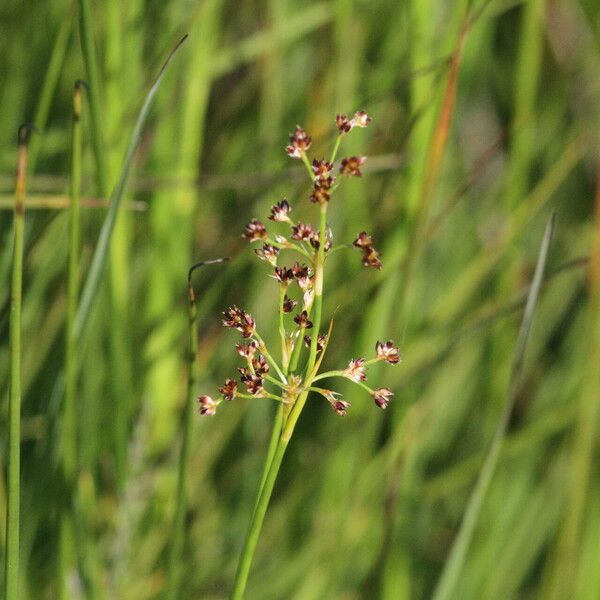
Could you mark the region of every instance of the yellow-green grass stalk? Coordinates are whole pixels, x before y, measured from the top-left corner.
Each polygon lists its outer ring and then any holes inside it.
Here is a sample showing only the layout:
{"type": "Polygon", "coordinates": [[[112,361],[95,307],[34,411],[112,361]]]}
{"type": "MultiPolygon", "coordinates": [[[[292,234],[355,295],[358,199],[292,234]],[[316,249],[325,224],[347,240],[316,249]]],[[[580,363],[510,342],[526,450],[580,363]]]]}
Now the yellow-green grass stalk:
{"type": "Polygon", "coordinates": [[[544,279],[545,267],[554,228],[555,217],[554,212],[548,221],[540,249],[535,271],[529,292],[516,345],[506,400],[489,449],[473,491],[470,497],[456,538],[433,595],[433,600],[448,600],[453,597],[454,591],[465,563],[468,551],[483,504],[497,466],[509,423],[521,384],[525,355],[538,302],[544,279]]]}
{"type": "Polygon", "coordinates": [[[77,571],[77,548],[75,526],[73,515],[77,502],[75,498],[77,487],[78,452],[77,401],[77,345],[74,333],[74,324],[77,310],[79,287],[80,213],[79,197],[80,193],[82,165],[82,133],[81,128],[82,106],[82,81],[78,81],[74,85],[72,114],[71,169],[69,223],[69,250],[67,276],[67,303],[65,345],[65,394],[62,424],[62,469],[68,496],[61,517],[60,550],[59,568],[60,572],[59,588],[61,597],[66,599],[70,596],[69,583],[72,573],[77,571]]]}
{"type": "Polygon", "coordinates": [[[27,163],[27,140],[31,126],[25,125],[18,130],[18,155],[14,215],[14,238],[10,306],[10,372],[8,433],[7,500],[5,559],[5,585],[4,590],[6,600],[19,600],[20,504],[20,452],[21,430],[21,361],[22,357],[21,342],[22,291],[24,240],[26,183],[27,163]]]}
{"type": "Polygon", "coordinates": [[[98,61],[93,33],[93,17],[89,0],[78,0],[79,12],[79,27],[82,52],[85,65],[89,90],[89,102],[92,144],[96,167],[96,176],[101,197],[107,197],[110,191],[108,173],[108,164],[103,131],[102,101],[100,95],[100,81],[98,61]]]}

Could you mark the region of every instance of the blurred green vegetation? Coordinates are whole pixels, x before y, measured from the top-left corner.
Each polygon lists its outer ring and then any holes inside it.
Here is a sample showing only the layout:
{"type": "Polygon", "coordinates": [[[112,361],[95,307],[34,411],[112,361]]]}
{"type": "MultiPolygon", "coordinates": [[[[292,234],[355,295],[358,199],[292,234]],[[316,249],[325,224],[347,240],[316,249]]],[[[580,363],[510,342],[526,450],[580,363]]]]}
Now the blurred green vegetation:
{"type": "MultiPolygon", "coordinates": [[[[334,134],[334,115],[365,108],[373,117],[371,128],[352,134],[342,152],[369,155],[365,176],[344,186],[329,209],[337,242],[350,242],[359,230],[373,231],[385,265],[379,274],[362,268],[356,252],[334,254],[325,277],[325,318],[337,311],[326,367],[337,368],[354,356],[370,354],[377,339],[395,339],[405,360],[393,369],[371,369],[372,384],[392,387],[396,396],[385,413],[349,384],[342,389],[353,408],[341,419],[319,398],[309,400],[285,459],[258,547],[247,591],[247,598],[321,600],[431,598],[505,404],[521,315],[546,221],[553,207],[558,215],[544,284],[509,429],[453,597],[462,600],[600,598],[600,474],[596,467],[600,396],[600,268],[600,194],[598,182],[600,126],[600,6],[593,0],[377,0],[93,1],[91,7],[98,71],[101,156],[96,155],[88,102],[84,104],[81,277],[84,281],[106,209],[86,206],[113,190],[141,101],[167,55],[184,32],[190,35],[166,75],[144,132],[110,246],[108,264],[80,345],[77,414],[79,467],[77,481],[67,483],[62,476],[64,355],[72,89],[76,79],[90,80],[81,49],[77,2],[4,0],[0,9],[0,361],[2,470],[6,467],[9,303],[16,132],[22,122],[34,121],[41,133],[31,139],[24,272],[21,545],[21,598],[161,598],[166,585],[186,384],[186,273],[193,261],[231,255],[231,262],[198,274],[200,392],[210,393],[239,367],[232,334],[220,327],[219,312],[234,302],[254,314],[267,340],[277,339],[277,288],[241,238],[244,224],[286,196],[300,220],[315,218],[300,168],[283,153],[288,134],[298,122],[313,136],[316,156],[327,150],[334,134]],[[66,560],[60,544],[62,514],[76,519],[78,559],[66,560]]],[[[259,480],[275,407],[238,400],[208,419],[194,418],[183,560],[183,598],[223,599],[229,591],[259,480]]],[[[6,488],[1,478],[0,513],[6,510],[6,488]]]]}

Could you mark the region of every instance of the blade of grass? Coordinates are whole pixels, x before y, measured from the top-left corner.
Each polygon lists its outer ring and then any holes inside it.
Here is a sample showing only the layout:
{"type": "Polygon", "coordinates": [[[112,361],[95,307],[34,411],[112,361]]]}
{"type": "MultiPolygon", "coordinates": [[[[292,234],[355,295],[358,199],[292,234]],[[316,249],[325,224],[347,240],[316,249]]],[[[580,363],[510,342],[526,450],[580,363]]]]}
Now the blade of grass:
{"type": "Polygon", "coordinates": [[[108,167],[103,134],[102,103],[100,97],[100,84],[98,62],[92,28],[93,20],[89,0],[78,0],[79,10],[79,21],[80,37],[89,88],[89,102],[93,151],[96,164],[96,175],[100,193],[103,197],[107,197],[109,192],[108,167]]]}
{"type": "Polygon", "coordinates": [[[10,377],[9,400],[7,487],[7,503],[5,557],[5,600],[19,600],[19,564],[20,542],[19,536],[20,520],[20,449],[21,435],[20,431],[21,407],[21,322],[25,207],[27,160],[27,140],[30,126],[24,125],[19,130],[18,139],[19,143],[14,216],[14,238],[10,312],[10,377]]]}
{"type": "MultiPolygon", "coordinates": [[[[53,96],[57,86],[62,70],[73,27],[73,19],[70,14],[63,19],[58,31],[48,64],[41,88],[41,92],[35,112],[33,122],[41,132],[45,129],[53,96]]],[[[34,172],[42,140],[42,136],[34,136],[29,145],[29,168],[30,174],[34,172]]]]}
{"type": "Polygon", "coordinates": [[[160,71],[158,76],[151,87],[145,99],[134,127],[122,165],[118,181],[111,195],[110,207],[102,227],[98,241],[83,290],[81,300],[74,325],[74,333],[76,340],[81,337],[89,315],[106,261],[111,238],[119,208],[135,152],[141,140],[142,130],[157,92],[171,62],[181,45],[188,36],[184,36],[173,49],[160,71]]]}
{"type": "Polygon", "coordinates": [[[581,393],[577,407],[576,421],[571,435],[570,478],[567,503],[552,562],[552,573],[549,579],[549,597],[558,599],[572,596],[578,582],[585,589],[584,581],[577,582],[577,566],[581,548],[588,498],[592,484],[592,476],[600,410],[599,392],[600,386],[600,299],[600,164],[598,162],[595,205],[595,231],[593,252],[589,262],[588,275],[589,301],[589,334],[586,364],[582,379],[581,393]]]}
{"type": "MultiPolygon", "coordinates": [[[[65,397],[63,409],[62,461],[63,473],[67,488],[73,497],[76,492],[76,476],[78,464],[78,450],[77,437],[78,433],[76,397],[77,389],[77,376],[76,341],[74,337],[74,324],[77,308],[79,287],[78,282],[79,272],[80,222],[79,198],[81,178],[81,166],[82,144],[81,123],[82,101],[81,82],[77,81],[74,88],[72,115],[71,182],[71,195],[69,238],[69,252],[67,282],[67,305],[65,347],[65,397]]],[[[68,598],[70,594],[68,583],[71,573],[77,569],[76,547],[73,519],[69,507],[78,505],[76,501],[66,503],[61,516],[60,555],[59,565],[60,569],[59,584],[62,598],[68,598]]]]}
{"type": "Polygon", "coordinates": [[[473,491],[468,502],[460,528],[433,595],[433,600],[449,600],[452,596],[465,562],[471,541],[484,500],[497,464],[521,381],[525,353],[543,280],[546,261],[554,227],[555,216],[553,212],[546,227],[540,250],[517,341],[506,402],[489,450],[473,491]]]}

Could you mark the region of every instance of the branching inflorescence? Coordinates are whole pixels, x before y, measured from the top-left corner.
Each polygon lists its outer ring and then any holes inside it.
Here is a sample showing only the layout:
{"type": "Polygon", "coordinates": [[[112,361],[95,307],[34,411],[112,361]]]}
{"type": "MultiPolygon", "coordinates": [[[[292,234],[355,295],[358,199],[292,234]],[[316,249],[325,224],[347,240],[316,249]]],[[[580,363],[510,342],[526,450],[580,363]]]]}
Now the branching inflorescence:
{"type": "MultiPolygon", "coordinates": [[[[365,156],[344,157],[337,166],[336,158],[342,139],[355,128],[365,128],[372,119],[363,111],[359,111],[351,118],[341,114],[336,117],[337,134],[331,158],[309,160],[307,153],[313,141],[301,127],[297,126],[286,149],[287,155],[304,163],[312,183],[310,201],[320,207],[320,227],[292,220],[292,207],[285,198],[271,207],[269,218],[273,223],[286,225],[289,229],[289,235],[271,234],[260,220],[252,219],[243,232],[243,238],[260,246],[254,250],[258,258],[273,266],[272,276],[279,286],[279,315],[280,361],[276,360],[257,330],[255,318],[235,305],[223,312],[223,326],[240,331],[244,343],[237,343],[237,351],[245,361],[245,366],[238,368],[245,391],[234,379],[227,379],[219,389],[219,399],[204,394],[197,399],[201,415],[214,415],[219,404],[224,400],[230,401],[236,398],[268,398],[281,403],[283,415],[282,428],[298,399],[312,391],[326,399],[337,414],[344,416],[351,405],[336,392],[317,385],[321,380],[338,377],[350,380],[369,394],[379,408],[386,409],[393,394],[387,387],[372,388],[366,384],[368,367],[377,362],[400,363],[399,349],[390,341],[376,343],[374,356],[368,359],[361,357],[352,359],[344,369],[319,372],[331,335],[333,321],[325,334],[321,330],[321,321],[324,267],[328,256],[333,252],[350,245],[333,246],[333,236],[326,219],[328,204],[344,177],[362,177],[361,168],[367,160],[365,156]],[[295,253],[298,259],[290,265],[280,263],[284,251],[295,253]]],[[[382,266],[379,252],[375,249],[372,236],[362,230],[352,243],[362,254],[362,265],[380,270],[382,266]]]]}

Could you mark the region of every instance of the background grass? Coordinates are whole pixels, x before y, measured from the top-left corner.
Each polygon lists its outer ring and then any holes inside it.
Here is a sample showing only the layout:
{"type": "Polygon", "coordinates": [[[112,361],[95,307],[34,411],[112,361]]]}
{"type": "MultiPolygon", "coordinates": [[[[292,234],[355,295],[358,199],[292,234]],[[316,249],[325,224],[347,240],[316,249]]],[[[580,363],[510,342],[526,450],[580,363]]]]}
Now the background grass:
{"type": "MultiPolygon", "coordinates": [[[[300,122],[312,135],[317,156],[329,146],[335,113],[366,109],[374,118],[371,128],[352,135],[342,153],[361,152],[370,157],[364,177],[346,186],[331,206],[330,217],[338,242],[350,241],[359,230],[373,231],[385,268],[376,275],[361,268],[356,252],[333,255],[326,281],[325,312],[338,311],[327,363],[332,368],[371,351],[376,339],[396,339],[405,361],[394,369],[373,370],[372,382],[392,388],[397,396],[385,414],[349,385],[344,391],[353,408],[343,420],[315,397],[306,406],[283,466],[249,579],[248,599],[430,598],[439,579],[504,407],[522,314],[544,228],[552,208],[558,213],[544,284],[507,435],[453,597],[469,599],[600,598],[600,475],[596,468],[600,397],[600,193],[597,189],[600,91],[600,10],[593,0],[394,1],[338,0],[298,3],[289,0],[91,1],[92,47],[97,59],[98,128],[94,128],[88,102],[83,111],[81,278],[84,282],[107,209],[88,207],[89,199],[107,198],[116,184],[138,111],[163,61],[183,33],[190,33],[165,77],[144,130],[110,245],[109,261],[78,348],[77,432],[78,477],[67,483],[62,472],[64,342],[67,305],[68,207],[72,89],[76,79],[91,81],[80,38],[80,3],[4,1],[0,10],[0,360],[2,470],[6,470],[9,306],[16,133],[21,122],[33,121],[43,133],[31,139],[24,264],[21,546],[21,598],[158,598],[165,592],[186,389],[187,270],[194,261],[231,255],[229,264],[197,273],[200,391],[212,393],[237,367],[233,336],[219,325],[219,312],[234,301],[254,314],[267,339],[277,339],[277,288],[240,237],[244,224],[286,195],[299,219],[314,215],[300,170],[283,152],[287,134],[300,122]],[[76,518],[75,558],[59,548],[64,513],[76,518]]],[[[182,598],[224,598],[228,593],[253,504],[274,411],[266,402],[225,405],[213,419],[193,418],[182,598]]],[[[6,488],[1,483],[0,511],[6,511],[6,488]]]]}

